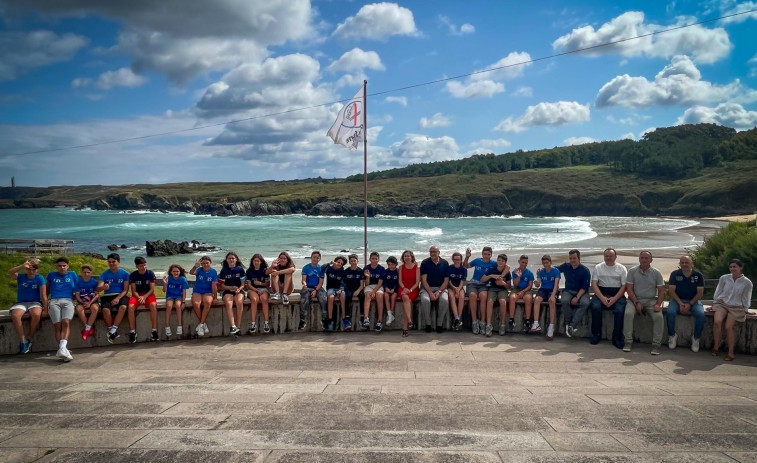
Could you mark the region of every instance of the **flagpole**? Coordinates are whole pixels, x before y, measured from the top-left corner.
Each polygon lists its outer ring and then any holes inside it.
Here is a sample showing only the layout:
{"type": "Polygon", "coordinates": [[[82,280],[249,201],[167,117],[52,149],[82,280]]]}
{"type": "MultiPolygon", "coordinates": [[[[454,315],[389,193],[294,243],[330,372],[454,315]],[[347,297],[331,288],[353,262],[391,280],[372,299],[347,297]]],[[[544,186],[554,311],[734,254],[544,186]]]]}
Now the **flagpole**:
{"type": "Polygon", "coordinates": [[[367,80],[364,80],[363,93],[363,124],[364,130],[363,134],[364,142],[364,261],[364,265],[368,265],[368,230],[367,226],[368,204],[368,196],[367,189],[368,185],[367,168],[367,80]]]}

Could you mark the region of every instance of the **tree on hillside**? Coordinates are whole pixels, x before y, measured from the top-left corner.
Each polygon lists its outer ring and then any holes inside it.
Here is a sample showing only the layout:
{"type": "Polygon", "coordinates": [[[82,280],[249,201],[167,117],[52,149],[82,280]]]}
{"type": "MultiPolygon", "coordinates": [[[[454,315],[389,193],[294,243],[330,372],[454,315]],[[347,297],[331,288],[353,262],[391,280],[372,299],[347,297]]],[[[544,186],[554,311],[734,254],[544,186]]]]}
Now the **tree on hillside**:
{"type": "MultiPolygon", "coordinates": [[[[716,232],[713,236],[706,239],[702,245],[697,247],[692,254],[696,268],[700,270],[707,278],[718,278],[722,275],[729,273],[728,263],[731,259],[738,258],[745,264],[744,274],[754,282],[757,281],[757,227],[753,221],[749,223],[732,223],[716,232]]],[[[757,293],[757,284],[753,296],[757,293]]]]}

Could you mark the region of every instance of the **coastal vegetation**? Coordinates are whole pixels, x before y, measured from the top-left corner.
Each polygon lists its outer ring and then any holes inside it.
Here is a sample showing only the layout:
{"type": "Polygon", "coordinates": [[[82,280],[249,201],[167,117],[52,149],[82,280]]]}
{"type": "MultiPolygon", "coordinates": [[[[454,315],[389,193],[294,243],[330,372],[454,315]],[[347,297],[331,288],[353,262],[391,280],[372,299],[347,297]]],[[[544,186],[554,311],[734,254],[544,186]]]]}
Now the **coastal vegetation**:
{"type": "MultiPolygon", "coordinates": [[[[419,164],[369,174],[369,214],[447,217],[470,215],[612,215],[631,216],[664,215],[709,216],[750,213],[757,209],[757,198],[753,186],[757,164],[757,128],[742,133],[712,123],[661,128],[646,134],[642,140],[609,141],[531,151],[471,156],[465,159],[419,164]]],[[[221,215],[262,215],[299,213],[313,215],[363,215],[362,174],[340,179],[311,178],[306,180],[223,183],[179,183],[158,185],[74,186],[0,188],[0,207],[43,207],[66,206],[121,210],[147,209],[221,215]]]]}
{"type": "MultiPolygon", "coordinates": [[[[715,279],[729,272],[728,263],[731,259],[737,258],[744,263],[744,274],[753,277],[757,274],[757,227],[754,221],[731,223],[708,238],[692,252],[695,265],[706,277],[715,279]]],[[[757,284],[753,290],[753,298],[757,297],[757,284]]]]}

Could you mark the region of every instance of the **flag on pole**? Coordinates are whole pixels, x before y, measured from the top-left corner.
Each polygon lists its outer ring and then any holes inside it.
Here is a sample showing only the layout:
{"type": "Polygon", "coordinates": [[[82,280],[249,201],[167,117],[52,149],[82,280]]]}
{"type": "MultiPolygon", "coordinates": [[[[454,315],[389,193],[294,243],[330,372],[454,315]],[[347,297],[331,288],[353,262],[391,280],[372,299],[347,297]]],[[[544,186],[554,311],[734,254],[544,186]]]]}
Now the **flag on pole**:
{"type": "Polygon", "coordinates": [[[356,150],[363,141],[365,131],[363,114],[365,106],[363,98],[363,89],[361,88],[355,96],[345,104],[345,105],[339,112],[335,122],[326,134],[337,144],[345,145],[349,150],[356,150]]]}

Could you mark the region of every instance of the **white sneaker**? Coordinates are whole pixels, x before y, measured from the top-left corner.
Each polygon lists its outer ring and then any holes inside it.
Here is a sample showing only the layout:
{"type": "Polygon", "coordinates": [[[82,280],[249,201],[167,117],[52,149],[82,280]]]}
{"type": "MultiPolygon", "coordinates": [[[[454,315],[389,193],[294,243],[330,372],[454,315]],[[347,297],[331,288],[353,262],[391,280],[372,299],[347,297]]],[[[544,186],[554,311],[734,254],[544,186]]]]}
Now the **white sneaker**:
{"type": "MultiPolygon", "coordinates": [[[[170,327],[165,327],[165,333],[166,337],[171,337],[172,335],[172,331],[170,327]]],[[[177,330],[178,332],[178,327],[177,330]]]]}
{"type": "Polygon", "coordinates": [[[692,336],[691,341],[691,350],[696,353],[697,352],[699,351],[700,345],[700,339],[692,336]]]}
{"type": "Polygon", "coordinates": [[[183,334],[183,330],[182,326],[177,326],[176,330],[176,334],[179,336],[182,336],[183,334]]]}
{"type": "Polygon", "coordinates": [[[675,349],[677,346],[677,334],[673,334],[675,335],[669,337],[668,344],[669,349],[675,349]]]}
{"type": "Polygon", "coordinates": [[[68,349],[64,347],[64,348],[59,349],[59,351],[62,351],[62,357],[64,362],[68,362],[72,360],[74,358],[73,357],[68,349]]]}
{"type": "Polygon", "coordinates": [[[272,295],[270,297],[270,301],[275,302],[277,302],[281,300],[281,298],[280,293],[272,293],[272,295]]]}
{"type": "Polygon", "coordinates": [[[396,319],[395,318],[393,311],[387,311],[385,326],[391,326],[392,322],[396,319]]]}
{"type": "Polygon", "coordinates": [[[63,352],[65,352],[64,351],[63,347],[60,347],[56,353],[56,357],[60,358],[64,358],[65,356],[63,352]]]}
{"type": "Polygon", "coordinates": [[[208,326],[205,322],[203,325],[204,333],[209,335],[210,333],[210,331],[208,326]]]}
{"type": "Polygon", "coordinates": [[[555,326],[554,324],[549,324],[548,328],[547,337],[549,339],[553,339],[554,336],[555,326]]]}
{"type": "Polygon", "coordinates": [[[198,336],[204,336],[205,332],[203,323],[199,323],[196,328],[196,332],[198,336]]]}
{"type": "Polygon", "coordinates": [[[540,326],[539,321],[534,321],[530,330],[531,333],[537,333],[541,331],[541,327],[540,326]]]}

